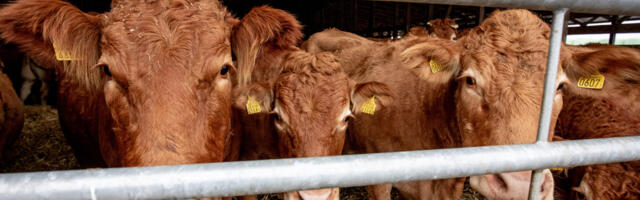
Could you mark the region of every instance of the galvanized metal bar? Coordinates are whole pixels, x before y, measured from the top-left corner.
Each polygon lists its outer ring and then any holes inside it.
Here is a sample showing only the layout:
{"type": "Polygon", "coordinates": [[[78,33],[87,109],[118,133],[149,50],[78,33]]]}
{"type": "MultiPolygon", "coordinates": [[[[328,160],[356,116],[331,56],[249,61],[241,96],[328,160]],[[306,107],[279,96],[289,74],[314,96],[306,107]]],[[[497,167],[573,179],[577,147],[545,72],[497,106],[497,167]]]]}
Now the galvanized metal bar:
{"type": "MultiPolygon", "coordinates": [[[[565,17],[568,10],[569,9],[563,8],[562,9],[554,10],[551,31],[551,37],[549,43],[548,55],[544,89],[538,129],[537,143],[544,143],[548,142],[549,136],[549,132],[551,127],[550,122],[553,109],[553,101],[556,90],[556,81],[561,47],[562,41],[565,17]]],[[[542,183],[544,179],[543,169],[534,170],[532,174],[529,195],[529,200],[538,200],[541,196],[540,192],[542,183]]]]}
{"type": "Polygon", "coordinates": [[[540,10],[555,10],[561,8],[568,8],[574,12],[584,13],[605,14],[640,16],[640,3],[636,0],[373,0],[376,1],[403,2],[453,5],[476,6],[495,7],[514,8],[518,8],[540,10]]]}
{"type": "Polygon", "coordinates": [[[129,168],[119,168],[26,173],[0,174],[0,199],[137,199],[166,199],[232,196],[281,192],[320,188],[370,185],[383,183],[463,177],[483,174],[518,171],[556,167],[570,167],[582,165],[640,160],[640,136],[615,138],[554,142],[549,143],[431,150],[327,157],[236,162],[172,166],[129,168]]]}

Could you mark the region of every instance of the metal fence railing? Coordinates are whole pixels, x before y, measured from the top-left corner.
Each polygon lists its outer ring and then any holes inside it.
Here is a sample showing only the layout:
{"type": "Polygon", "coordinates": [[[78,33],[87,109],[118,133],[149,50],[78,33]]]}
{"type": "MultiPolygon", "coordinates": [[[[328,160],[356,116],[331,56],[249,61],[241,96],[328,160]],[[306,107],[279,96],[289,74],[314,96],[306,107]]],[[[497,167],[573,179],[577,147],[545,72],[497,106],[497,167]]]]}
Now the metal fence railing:
{"type": "Polygon", "coordinates": [[[171,166],[128,168],[120,168],[5,174],[0,175],[0,199],[63,199],[67,200],[82,199],[164,199],[233,196],[293,191],[318,188],[359,186],[386,183],[461,177],[492,173],[508,172],[557,167],[569,167],[601,163],[622,162],[640,159],[640,136],[628,137],[568,141],[534,144],[495,146],[431,150],[308,158],[233,162],[171,166]]]}
{"type": "MultiPolygon", "coordinates": [[[[554,142],[547,142],[552,103],[563,25],[563,18],[568,9],[581,12],[607,14],[640,15],[640,3],[635,0],[396,0],[403,2],[412,2],[478,6],[511,7],[546,10],[555,10],[549,50],[549,58],[540,120],[538,142],[533,144],[449,149],[326,157],[236,162],[154,167],[122,168],[24,173],[0,174],[0,199],[143,199],[217,197],[283,192],[320,188],[357,186],[396,182],[462,177],[482,174],[544,169],[554,167],[569,167],[596,164],[640,160],[640,136],[589,140],[554,142]]],[[[541,180],[538,173],[534,173],[532,186],[530,199],[537,199],[541,180]]]]}

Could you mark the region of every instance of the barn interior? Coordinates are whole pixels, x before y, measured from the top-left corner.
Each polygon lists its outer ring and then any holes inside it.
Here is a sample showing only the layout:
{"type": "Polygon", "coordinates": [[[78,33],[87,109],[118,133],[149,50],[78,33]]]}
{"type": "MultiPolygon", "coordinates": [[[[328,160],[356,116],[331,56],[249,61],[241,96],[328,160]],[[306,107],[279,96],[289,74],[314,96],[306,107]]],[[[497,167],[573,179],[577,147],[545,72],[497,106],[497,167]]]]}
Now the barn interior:
{"type": "MultiPolygon", "coordinates": [[[[433,19],[446,18],[454,19],[459,26],[458,31],[475,27],[494,11],[503,8],[462,6],[396,2],[357,0],[318,0],[310,1],[288,0],[223,0],[223,4],[239,18],[256,6],[267,5],[293,13],[304,26],[305,37],[328,28],[336,28],[368,37],[393,39],[402,38],[412,26],[426,26],[427,22],[433,19]]],[[[74,158],[71,149],[66,143],[57,119],[57,111],[50,105],[55,105],[55,87],[52,81],[47,106],[40,105],[39,90],[40,84],[35,84],[32,88],[32,94],[25,102],[25,126],[22,134],[0,163],[0,173],[74,169],[79,167],[74,158]]],[[[640,16],[608,15],[581,13],[569,13],[566,22],[565,40],[574,36],[593,37],[600,36],[605,39],[584,42],[599,42],[636,47],[640,44],[640,35],[632,35],[640,32],[640,16]],[[624,42],[619,38],[624,35],[632,38],[630,42],[624,42]]],[[[20,74],[23,56],[14,45],[0,42],[0,58],[7,67],[3,70],[12,80],[15,91],[20,91],[22,80],[20,74]]],[[[107,12],[110,8],[111,0],[67,0],[84,11],[107,12]]],[[[341,195],[341,199],[366,199],[366,192],[361,188],[354,188],[341,195]]],[[[552,19],[551,11],[533,11],[549,24],[552,19]]],[[[466,189],[463,199],[483,199],[477,192],[466,189]]],[[[267,195],[264,199],[277,199],[276,195],[267,195]]],[[[11,1],[1,0],[0,4],[5,4],[11,1]]]]}

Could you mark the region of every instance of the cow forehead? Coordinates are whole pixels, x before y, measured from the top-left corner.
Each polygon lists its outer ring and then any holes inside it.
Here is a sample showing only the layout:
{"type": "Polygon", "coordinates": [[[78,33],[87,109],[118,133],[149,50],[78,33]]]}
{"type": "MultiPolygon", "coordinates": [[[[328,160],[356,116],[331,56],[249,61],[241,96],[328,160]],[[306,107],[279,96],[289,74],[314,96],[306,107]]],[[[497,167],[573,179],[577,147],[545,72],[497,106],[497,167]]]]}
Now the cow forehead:
{"type": "Polygon", "coordinates": [[[344,105],[347,105],[349,101],[349,85],[348,78],[343,74],[336,74],[329,76],[313,77],[309,77],[302,75],[292,74],[279,78],[276,84],[276,98],[280,103],[282,111],[287,112],[291,119],[294,119],[298,116],[308,115],[309,116],[317,115],[325,117],[333,117],[338,115],[342,112],[344,105]]]}
{"type": "Polygon", "coordinates": [[[205,2],[178,4],[169,6],[160,4],[142,4],[129,8],[115,8],[109,13],[104,16],[103,36],[101,42],[104,55],[110,56],[124,64],[119,67],[128,67],[134,62],[141,65],[135,68],[152,67],[162,67],[162,65],[180,65],[186,68],[193,66],[204,66],[213,65],[217,67],[221,66],[226,60],[230,60],[230,44],[229,40],[231,27],[225,20],[226,10],[220,6],[218,2],[205,1],[205,2]]]}

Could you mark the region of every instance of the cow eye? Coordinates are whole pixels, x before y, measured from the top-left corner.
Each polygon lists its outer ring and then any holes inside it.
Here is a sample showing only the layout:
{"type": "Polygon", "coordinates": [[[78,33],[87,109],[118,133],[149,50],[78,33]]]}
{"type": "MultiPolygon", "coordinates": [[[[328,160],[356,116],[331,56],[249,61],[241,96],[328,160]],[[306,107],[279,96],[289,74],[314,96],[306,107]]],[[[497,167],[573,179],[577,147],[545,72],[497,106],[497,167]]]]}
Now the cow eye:
{"type": "Polygon", "coordinates": [[[351,119],[351,117],[346,117],[343,121],[346,123],[348,123],[351,119]]]}
{"type": "Polygon", "coordinates": [[[281,121],[281,119],[279,115],[277,114],[273,114],[274,120],[279,121],[281,121]]]}
{"type": "Polygon", "coordinates": [[[229,65],[225,65],[221,68],[220,73],[222,75],[226,75],[229,71],[230,67],[229,65]]]}
{"type": "Polygon", "coordinates": [[[466,84],[470,86],[474,86],[475,85],[475,81],[474,79],[470,77],[466,77],[465,80],[466,84]]]}
{"type": "Polygon", "coordinates": [[[562,90],[565,86],[564,83],[562,83],[558,85],[557,90],[558,91],[562,90]]]}
{"type": "Polygon", "coordinates": [[[104,73],[108,76],[111,77],[112,77],[112,75],[109,69],[109,66],[108,65],[104,65],[103,68],[104,73]]]}

